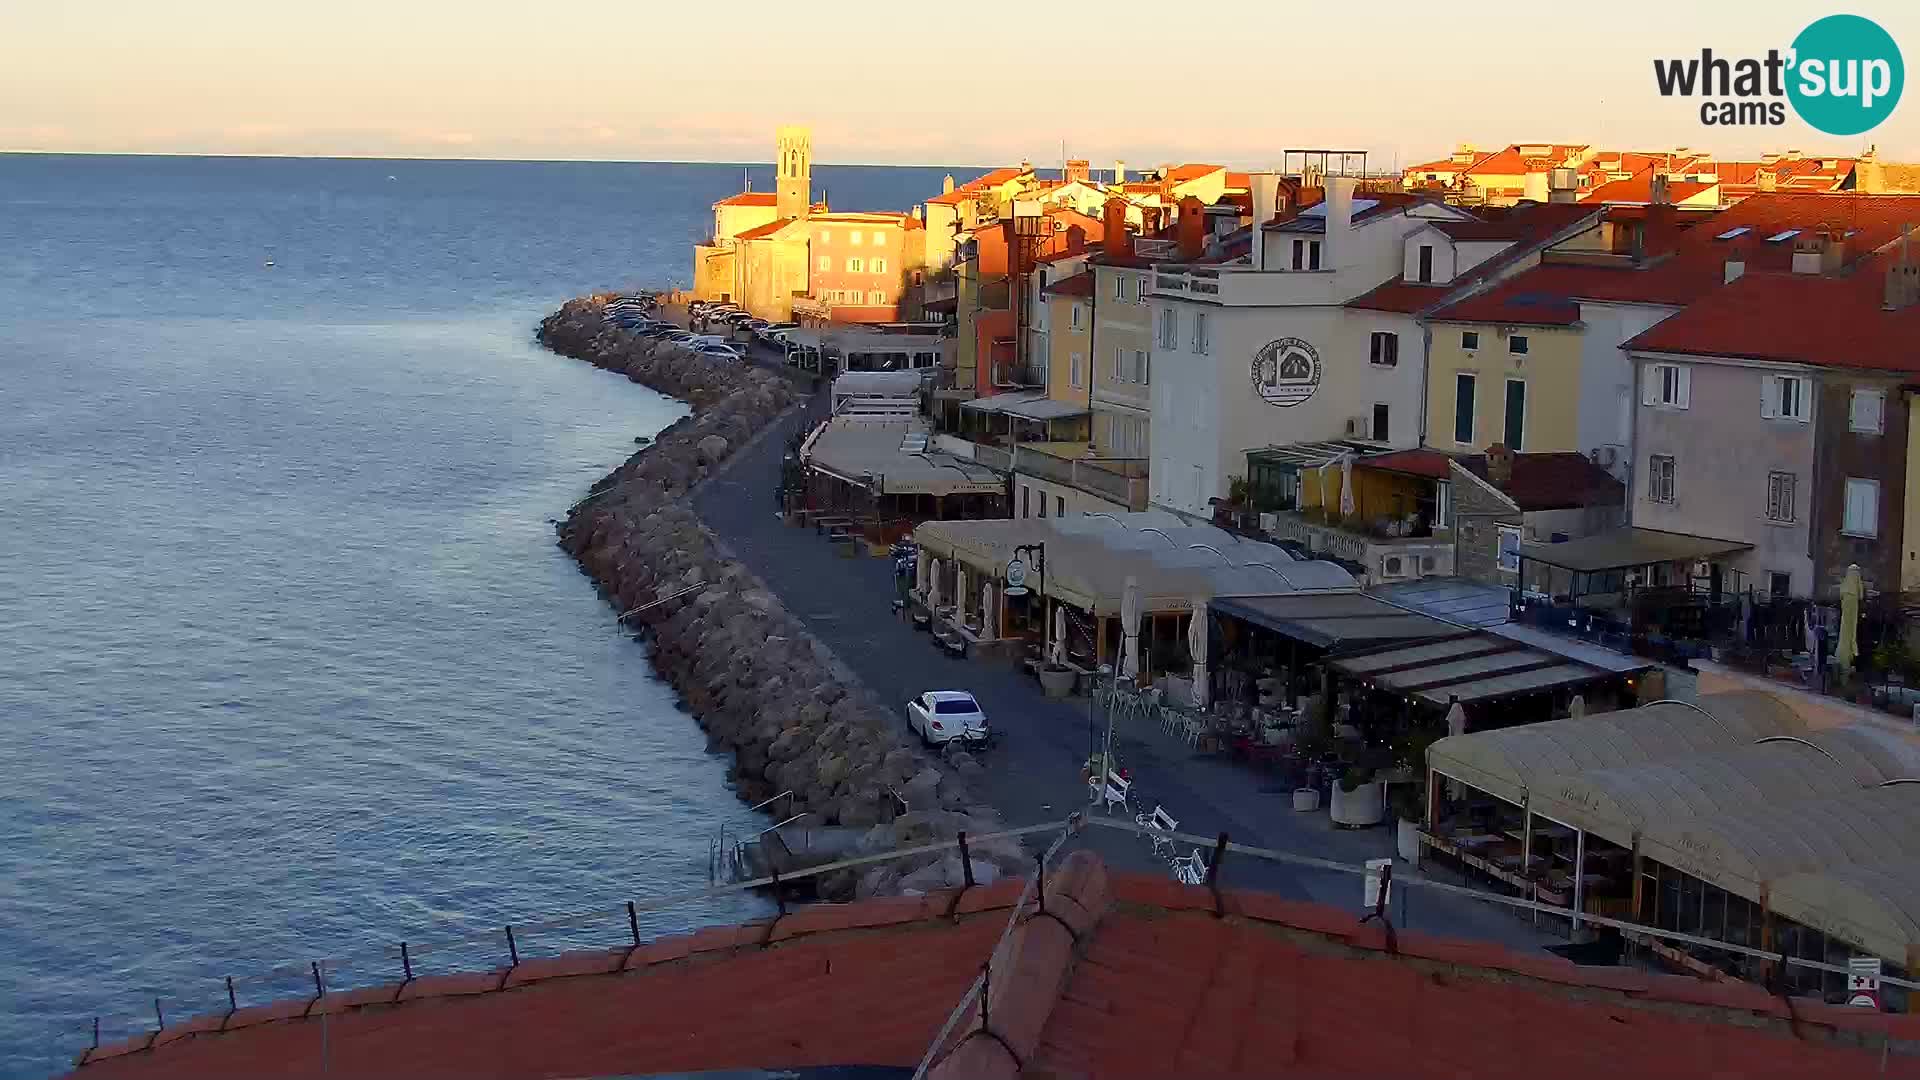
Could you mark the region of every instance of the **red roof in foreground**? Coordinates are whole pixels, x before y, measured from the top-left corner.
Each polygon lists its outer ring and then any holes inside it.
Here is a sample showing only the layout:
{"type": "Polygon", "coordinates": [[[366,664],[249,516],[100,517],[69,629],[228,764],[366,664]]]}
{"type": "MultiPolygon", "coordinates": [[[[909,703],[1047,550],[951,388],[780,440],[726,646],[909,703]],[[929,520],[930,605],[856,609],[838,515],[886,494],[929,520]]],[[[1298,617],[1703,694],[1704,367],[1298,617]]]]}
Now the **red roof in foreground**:
{"type": "Polygon", "coordinates": [[[1435,222],[1434,226],[1455,241],[1511,240],[1512,244],[1450,282],[1435,284],[1409,283],[1399,276],[1347,303],[1349,307],[1412,314],[1421,313],[1455,294],[1495,275],[1540,246],[1577,227],[1596,223],[1601,211],[1588,205],[1547,203],[1522,205],[1484,220],[1435,222]]]}
{"type": "MultiPolygon", "coordinates": [[[[1620,480],[1582,454],[1574,452],[1514,453],[1510,481],[1501,489],[1523,512],[1617,505],[1624,503],[1625,486],[1620,480]]],[[[1471,455],[1459,459],[1462,466],[1482,479],[1488,479],[1485,455],[1471,455]]]]}
{"type": "MultiPolygon", "coordinates": [[[[1628,179],[1613,181],[1596,187],[1580,196],[1580,201],[1590,203],[1651,203],[1653,174],[1648,172],[1628,179]]],[[[1717,183],[1680,180],[1669,180],[1669,199],[1678,204],[1716,187],[1717,183]]]]}
{"type": "Polygon", "coordinates": [[[1622,1077],[1699,1078],[1920,1077],[1920,1018],[1780,999],[1749,983],[1713,983],[1619,967],[1580,967],[1558,957],[1401,931],[1391,952],[1385,930],[1346,911],[1255,892],[1211,891],[1156,876],[1109,876],[1095,855],[1077,851],[1049,875],[1045,917],[1030,912],[999,951],[994,950],[1022,883],[802,909],[783,917],[625,948],[525,962],[512,972],[448,976],[255,1007],[179,1023],[159,1034],[96,1050],[80,1077],[179,1078],[368,1076],[534,1078],[857,1064],[915,1066],[990,954],[993,958],[990,1010],[963,1017],[930,1074],[931,1080],[1055,1077],[1253,1077],[1520,1080],[1618,1080],[1622,1077]]]}
{"type": "Polygon", "coordinates": [[[777,194],[770,192],[742,192],[713,203],[714,207],[729,206],[746,206],[767,207],[776,206],[777,194]]]}
{"type": "Polygon", "coordinates": [[[1894,261],[1890,251],[1846,277],[1750,272],[1629,341],[1625,347],[1637,350],[1793,362],[1840,368],[1920,372],[1920,303],[1890,312],[1883,309],[1887,271],[1894,261]]]}
{"type": "Polygon", "coordinates": [[[1418,448],[1374,455],[1360,458],[1355,461],[1355,467],[1389,471],[1443,480],[1448,478],[1451,456],[1438,450],[1418,448]]]}

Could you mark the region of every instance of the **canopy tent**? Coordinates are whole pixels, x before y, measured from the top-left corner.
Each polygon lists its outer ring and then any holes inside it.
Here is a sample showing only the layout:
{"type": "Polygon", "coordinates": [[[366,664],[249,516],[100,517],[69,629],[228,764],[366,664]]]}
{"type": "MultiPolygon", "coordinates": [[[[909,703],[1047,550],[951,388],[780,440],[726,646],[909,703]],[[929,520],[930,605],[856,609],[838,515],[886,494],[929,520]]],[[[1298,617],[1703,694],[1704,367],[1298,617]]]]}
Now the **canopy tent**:
{"type": "Polygon", "coordinates": [[[1531,786],[1561,774],[1624,766],[1745,745],[1770,736],[1803,734],[1806,726],[1787,707],[1769,695],[1750,691],[1703,696],[1699,705],[1663,701],[1634,709],[1442,738],[1428,750],[1429,765],[1436,772],[1517,806],[1525,802],[1531,786]]]}
{"type": "Polygon", "coordinates": [[[1630,568],[1658,563],[1703,559],[1751,549],[1750,543],[1635,527],[1628,527],[1556,543],[1521,542],[1519,558],[1569,570],[1588,573],[1630,568]]]}
{"type": "Polygon", "coordinates": [[[1894,961],[1911,973],[1915,966],[1914,950],[1920,946],[1920,866],[1911,860],[1878,865],[1856,864],[1784,876],[1770,883],[1770,900],[1773,911],[1800,924],[1856,944],[1878,956],[1894,961]]]}
{"type": "Polygon", "coordinates": [[[921,423],[892,419],[870,419],[850,415],[835,417],[810,436],[801,451],[801,459],[816,470],[879,494],[1005,494],[1005,480],[1000,474],[969,460],[925,449],[926,428],[921,423]]]}
{"type": "Polygon", "coordinates": [[[998,579],[1017,548],[1044,545],[1044,563],[1028,577],[1029,587],[1099,616],[1118,616],[1128,577],[1138,579],[1142,613],[1186,612],[1196,597],[1280,595],[1309,592],[1359,592],[1350,573],[1332,563],[1297,560],[1277,546],[1246,540],[1211,526],[1187,526],[1167,514],[1150,512],[1061,518],[926,522],[915,529],[915,539],[924,550],[952,557],[998,579]]]}
{"type": "Polygon", "coordinates": [[[1894,783],[1862,788],[1821,798],[1806,798],[1788,803],[1748,803],[1731,812],[1650,822],[1639,843],[1642,855],[1758,903],[1771,882],[1796,874],[1833,871],[1850,866],[1920,866],[1920,783],[1894,783]]]}

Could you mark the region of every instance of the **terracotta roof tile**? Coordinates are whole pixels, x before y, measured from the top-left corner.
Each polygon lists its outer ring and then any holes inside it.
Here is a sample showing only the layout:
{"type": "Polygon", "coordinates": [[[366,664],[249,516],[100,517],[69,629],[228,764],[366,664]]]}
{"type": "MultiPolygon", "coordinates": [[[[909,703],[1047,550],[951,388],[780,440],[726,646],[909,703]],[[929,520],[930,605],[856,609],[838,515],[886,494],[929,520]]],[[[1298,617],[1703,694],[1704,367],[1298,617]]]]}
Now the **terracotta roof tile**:
{"type": "Polygon", "coordinates": [[[1626,347],[1641,351],[1734,357],[1793,362],[1840,368],[1920,372],[1920,304],[1889,312],[1884,309],[1884,280],[1892,259],[1889,252],[1847,277],[1750,272],[1629,341],[1626,347]]]}
{"type": "MultiPolygon", "coordinates": [[[[1617,505],[1624,501],[1624,485],[1608,471],[1577,452],[1537,452],[1514,454],[1509,481],[1502,490],[1522,511],[1535,511],[1617,505]]],[[[1488,479],[1485,455],[1469,455],[1457,459],[1462,467],[1483,479],[1488,479]]]]}
{"type": "MultiPolygon", "coordinates": [[[[1598,186],[1582,194],[1579,201],[1586,203],[1648,203],[1652,201],[1653,172],[1649,171],[1628,179],[1612,181],[1598,186]]],[[[1670,200],[1679,203],[1708,191],[1718,185],[1696,181],[1670,180],[1668,187],[1670,200]]]]}
{"type": "Polygon", "coordinates": [[[714,203],[713,207],[735,206],[771,207],[776,205],[777,199],[776,193],[768,192],[741,192],[714,203]]]}
{"type": "Polygon", "coordinates": [[[736,235],[736,240],[752,240],[773,236],[799,220],[795,218],[780,218],[736,235]]]}
{"type": "Polygon", "coordinates": [[[1043,296],[1088,297],[1094,293],[1094,278],[1092,272],[1082,271],[1064,279],[1049,284],[1043,290],[1043,296]]]}

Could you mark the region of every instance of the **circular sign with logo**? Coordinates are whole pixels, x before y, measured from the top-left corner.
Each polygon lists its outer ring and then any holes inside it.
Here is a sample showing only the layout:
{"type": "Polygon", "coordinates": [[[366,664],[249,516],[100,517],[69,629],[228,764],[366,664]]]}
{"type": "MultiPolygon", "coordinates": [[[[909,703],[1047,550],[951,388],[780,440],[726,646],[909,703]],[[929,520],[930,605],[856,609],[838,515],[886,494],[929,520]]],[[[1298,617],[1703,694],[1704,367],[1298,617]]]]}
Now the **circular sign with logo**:
{"type": "Polygon", "coordinates": [[[1854,14],[1827,15],[1808,25],[1794,40],[1790,55],[1787,94],[1797,114],[1809,125],[1827,134],[1844,136],[1864,133],[1887,119],[1898,103],[1904,87],[1904,59],[1892,36],[1874,21],[1854,14]]]}
{"type": "Polygon", "coordinates": [[[1025,584],[1027,573],[1027,568],[1024,562],[1017,557],[1008,562],[1005,572],[1006,587],[1003,591],[1006,596],[1017,597],[1025,595],[1027,591],[1025,584]]]}
{"type": "Polygon", "coordinates": [[[1289,337],[1269,342],[1256,353],[1251,366],[1251,383],[1255,392],[1265,401],[1278,407],[1292,407],[1303,403],[1312,397],[1321,382],[1322,363],[1313,347],[1302,339],[1289,337]]]}

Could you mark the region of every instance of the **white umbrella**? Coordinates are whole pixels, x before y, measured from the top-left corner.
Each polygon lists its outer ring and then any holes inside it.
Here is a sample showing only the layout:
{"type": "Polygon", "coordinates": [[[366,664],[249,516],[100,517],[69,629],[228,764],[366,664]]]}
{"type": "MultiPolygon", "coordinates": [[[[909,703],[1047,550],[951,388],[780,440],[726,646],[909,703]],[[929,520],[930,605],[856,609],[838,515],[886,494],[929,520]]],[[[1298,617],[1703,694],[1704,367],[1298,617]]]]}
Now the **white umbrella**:
{"type": "Polygon", "coordinates": [[[1341,459],[1341,491],[1340,506],[1342,517],[1349,517],[1356,513],[1353,486],[1353,455],[1349,454],[1341,459]]]}
{"type": "Polygon", "coordinates": [[[968,596],[967,579],[967,574],[963,566],[956,561],[956,579],[955,592],[956,616],[963,619],[966,614],[965,604],[968,596]]]}
{"type": "Polygon", "coordinates": [[[1065,665],[1067,657],[1067,619],[1065,607],[1064,605],[1055,607],[1052,631],[1053,638],[1049,654],[1051,662],[1057,665],[1065,665]]]}
{"type": "Polygon", "coordinates": [[[1140,598],[1137,578],[1130,576],[1125,580],[1121,610],[1123,644],[1119,672],[1120,679],[1136,680],[1139,673],[1139,659],[1137,653],[1138,631],[1140,616],[1140,598]]]}
{"type": "Polygon", "coordinates": [[[1463,705],[1455,701],[1446,715],[1445,720],[1449,736],[1456,736],[1464,734],[1466,730],[1466,716],[1463,705]]]}
{"type": "Polygon", "coordinates": [[[995,587],[991,581],[983,582],[981,597],[982,637],[997,638],[999,625],[994,604],[995,598],[995,587]]]}
{"type": "Polygon", "coordinates": [[[1210,692],[1208,668],[1208,632],[1206,600],[1196,597],[1193,602],[1193,607],[1189,629],[1189,647],[1193,662],[1193,683],[1191,695],[1192,704],[1203,709],[1208,703],[1210,692]]]}
{"type": "Polygon", "coordinates": [[[1569,716],[1573,718],[1578,718],[1586,716],[1586,705],[1583,695],[1577,694],[1571,700],[1569,708],[1569,716]]]}
{"type": "Polygon", "coordinates": [[[939,604],[940,588],[940,580],[942,568],[941,560],[935,559],[931,561],[929,572],[929,580],[927,590],[927,605],[930,610],[937,609],[939,604]]]}
{"type": "Polygon", "coordinates": [[[927,594],[931,575],[930,570],[932,558],[923,550],[918,553],[916,561],[916,591],[924,598],[927,594]]]}
{"type": "Polygon", "coordinates": [[[1858,654],[1858,628],[1861,606],[1865,588],[1860,568],[1857,564],[1850,564],[1840,585],[1841,611],[1838,638],[1834,653],[1834,660],[1842,669],[1851,669],[1858,654]]]}

